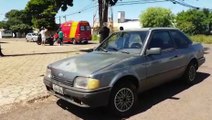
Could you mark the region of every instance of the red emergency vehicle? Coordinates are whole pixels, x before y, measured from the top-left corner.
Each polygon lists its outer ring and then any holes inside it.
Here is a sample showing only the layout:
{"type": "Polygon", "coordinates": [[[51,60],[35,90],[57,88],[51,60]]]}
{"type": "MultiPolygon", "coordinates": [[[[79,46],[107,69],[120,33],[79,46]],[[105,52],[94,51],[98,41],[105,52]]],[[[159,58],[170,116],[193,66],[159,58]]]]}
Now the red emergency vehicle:
{"type": "Polygon", "coordinates": [[[61,24],[60,28],[61,28],[64,34],[64,38],[63,41],[66,42],[75,44],[78,43],[87,43],[92,39],[91,34],[91,28],[89,22],[85,21],[70,21],[66,22],[62,24],[61,24]]]}

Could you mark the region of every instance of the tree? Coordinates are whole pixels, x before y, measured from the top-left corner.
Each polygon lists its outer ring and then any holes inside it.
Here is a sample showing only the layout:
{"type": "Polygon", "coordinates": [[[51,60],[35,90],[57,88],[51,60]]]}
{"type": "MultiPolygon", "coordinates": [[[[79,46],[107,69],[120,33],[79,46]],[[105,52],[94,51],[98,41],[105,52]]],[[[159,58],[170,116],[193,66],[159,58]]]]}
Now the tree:
{"type": "Polygon", "coordinates": [[[54,29],[56,28],[55,17],[57,13],[60,9],[63,11],[67,10],[68,6],[73,6],[73,0],[30,0],[27,4],[25,8],[26,11],[32,15],[32,19],[33,27],[37,28],[46,27],[50,29],[54,29]]]}
{"type": "Polygon", "coordinates": [[[8,26],[7,21],[0,21],[0,30],[1,28],[5,29],[9,29],[9,24],[8,26]]]}
{"type": "Polygon", "coordinates": [[[210,22],[210,20],[208,20],[209,12],[208,14],[205,10],[205,12],[202,10],[192,9],[190,9],[186,11],[183,11],[177,14],[176,21],[176,26],[184,32],[190,34],[202,34],[206,33],[208,25],[210,22]]]}
{"type": "Polygon", "coordinates": [[[139,19],[140,17],[140,22],[143,27],[168,27],[173,26],[174,15],[172,14],[171,10],[159,7],[150,7],[152,8],[148,8],[144,13],[140,14],[139,19]]]}
{"type": "Polygon", "coordinates": [[[178,13],[176,19],[177,27],[188,34],[210,34],[210,32],[212,29],[212,11],[210,11],[207,9],[203,9],[199,10],[195,9],[189,9],[189,10],[178,13]]]}
{"type": "MultiPolygon", "coordinates": [[[[30,30],[32,29],[31,24],[31,17],[26,11],[22,10],[10,10],[10,11],[6,13],[5,18],[6,16],[6,21],[1,21],[0,24],[0,28],[8,29],[12,30],[16,35],[16,32],[25,33],[26,33],[30,30]]],[[[0,56],[3,56],[3,54],[1,50],[1,45],[0,47],[0,56]]]]}
{"type": "Polygon", "coordinates": [[[26,33],[30,31],[31,30],[32,30],[31,24],[32,26],[31,19],[31,15],[30,15],[24,10],[12,10],[8,12],[7,12],[5,16],[7,20],[6,23],[7,29],[9,29],[13,31],[14,33],[18,32],[22,33],[26,33]]]}

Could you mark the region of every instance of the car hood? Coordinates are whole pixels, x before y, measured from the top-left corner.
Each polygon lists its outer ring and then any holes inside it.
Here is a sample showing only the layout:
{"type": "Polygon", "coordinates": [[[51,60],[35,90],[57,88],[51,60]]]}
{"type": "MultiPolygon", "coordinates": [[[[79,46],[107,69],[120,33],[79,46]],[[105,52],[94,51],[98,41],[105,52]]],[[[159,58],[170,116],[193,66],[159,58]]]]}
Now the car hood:
{"type": "Polygon", "coordinates": [[[105,68],[115,63],[119,62],[124,59],[127,58],[131,57],[133,55],[116,52],[111,53],[109,52],[92,52],[87,54],[75,57],[67,58],[54,63],[50,65],[51,68],[58,71],[58,70],[61,72],[67,72],[73,76],[74,73],[74,76],[88,76],[95,72],[105,68]]]}

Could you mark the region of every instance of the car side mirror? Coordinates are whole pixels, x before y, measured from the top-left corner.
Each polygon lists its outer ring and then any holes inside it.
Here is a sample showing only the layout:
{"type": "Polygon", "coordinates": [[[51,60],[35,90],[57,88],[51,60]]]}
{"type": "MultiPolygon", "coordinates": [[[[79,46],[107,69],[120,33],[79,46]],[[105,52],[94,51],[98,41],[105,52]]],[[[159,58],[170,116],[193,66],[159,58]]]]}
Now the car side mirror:
{"type": "Polygon", "coordinates": [[[156,55],[161,54],[161,48],[151,48],[146,51],[146,55],[156,55]]]}

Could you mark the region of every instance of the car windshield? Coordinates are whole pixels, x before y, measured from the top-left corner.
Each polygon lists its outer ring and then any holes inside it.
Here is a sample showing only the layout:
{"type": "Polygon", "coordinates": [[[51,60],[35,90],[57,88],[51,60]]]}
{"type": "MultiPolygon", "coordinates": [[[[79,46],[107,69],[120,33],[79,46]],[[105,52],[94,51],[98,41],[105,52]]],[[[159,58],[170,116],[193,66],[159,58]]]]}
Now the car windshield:
{"type": "Polygon", "coordinates": [[[39,34],[35,33],[32,33],[33,36],[37,36],[39,34]]]}
{"type": "Polygon", "coordinates": [[[130,54],[140,54],[141,50],[143,49],[143,45],[145,42],[148,32],[149,31],[138,31],[132,32],[133,31],[129,32],[120,32],[114,33],[99,46],[96,50],[96,51],[113,52],[120,52],[130,54]]]}

